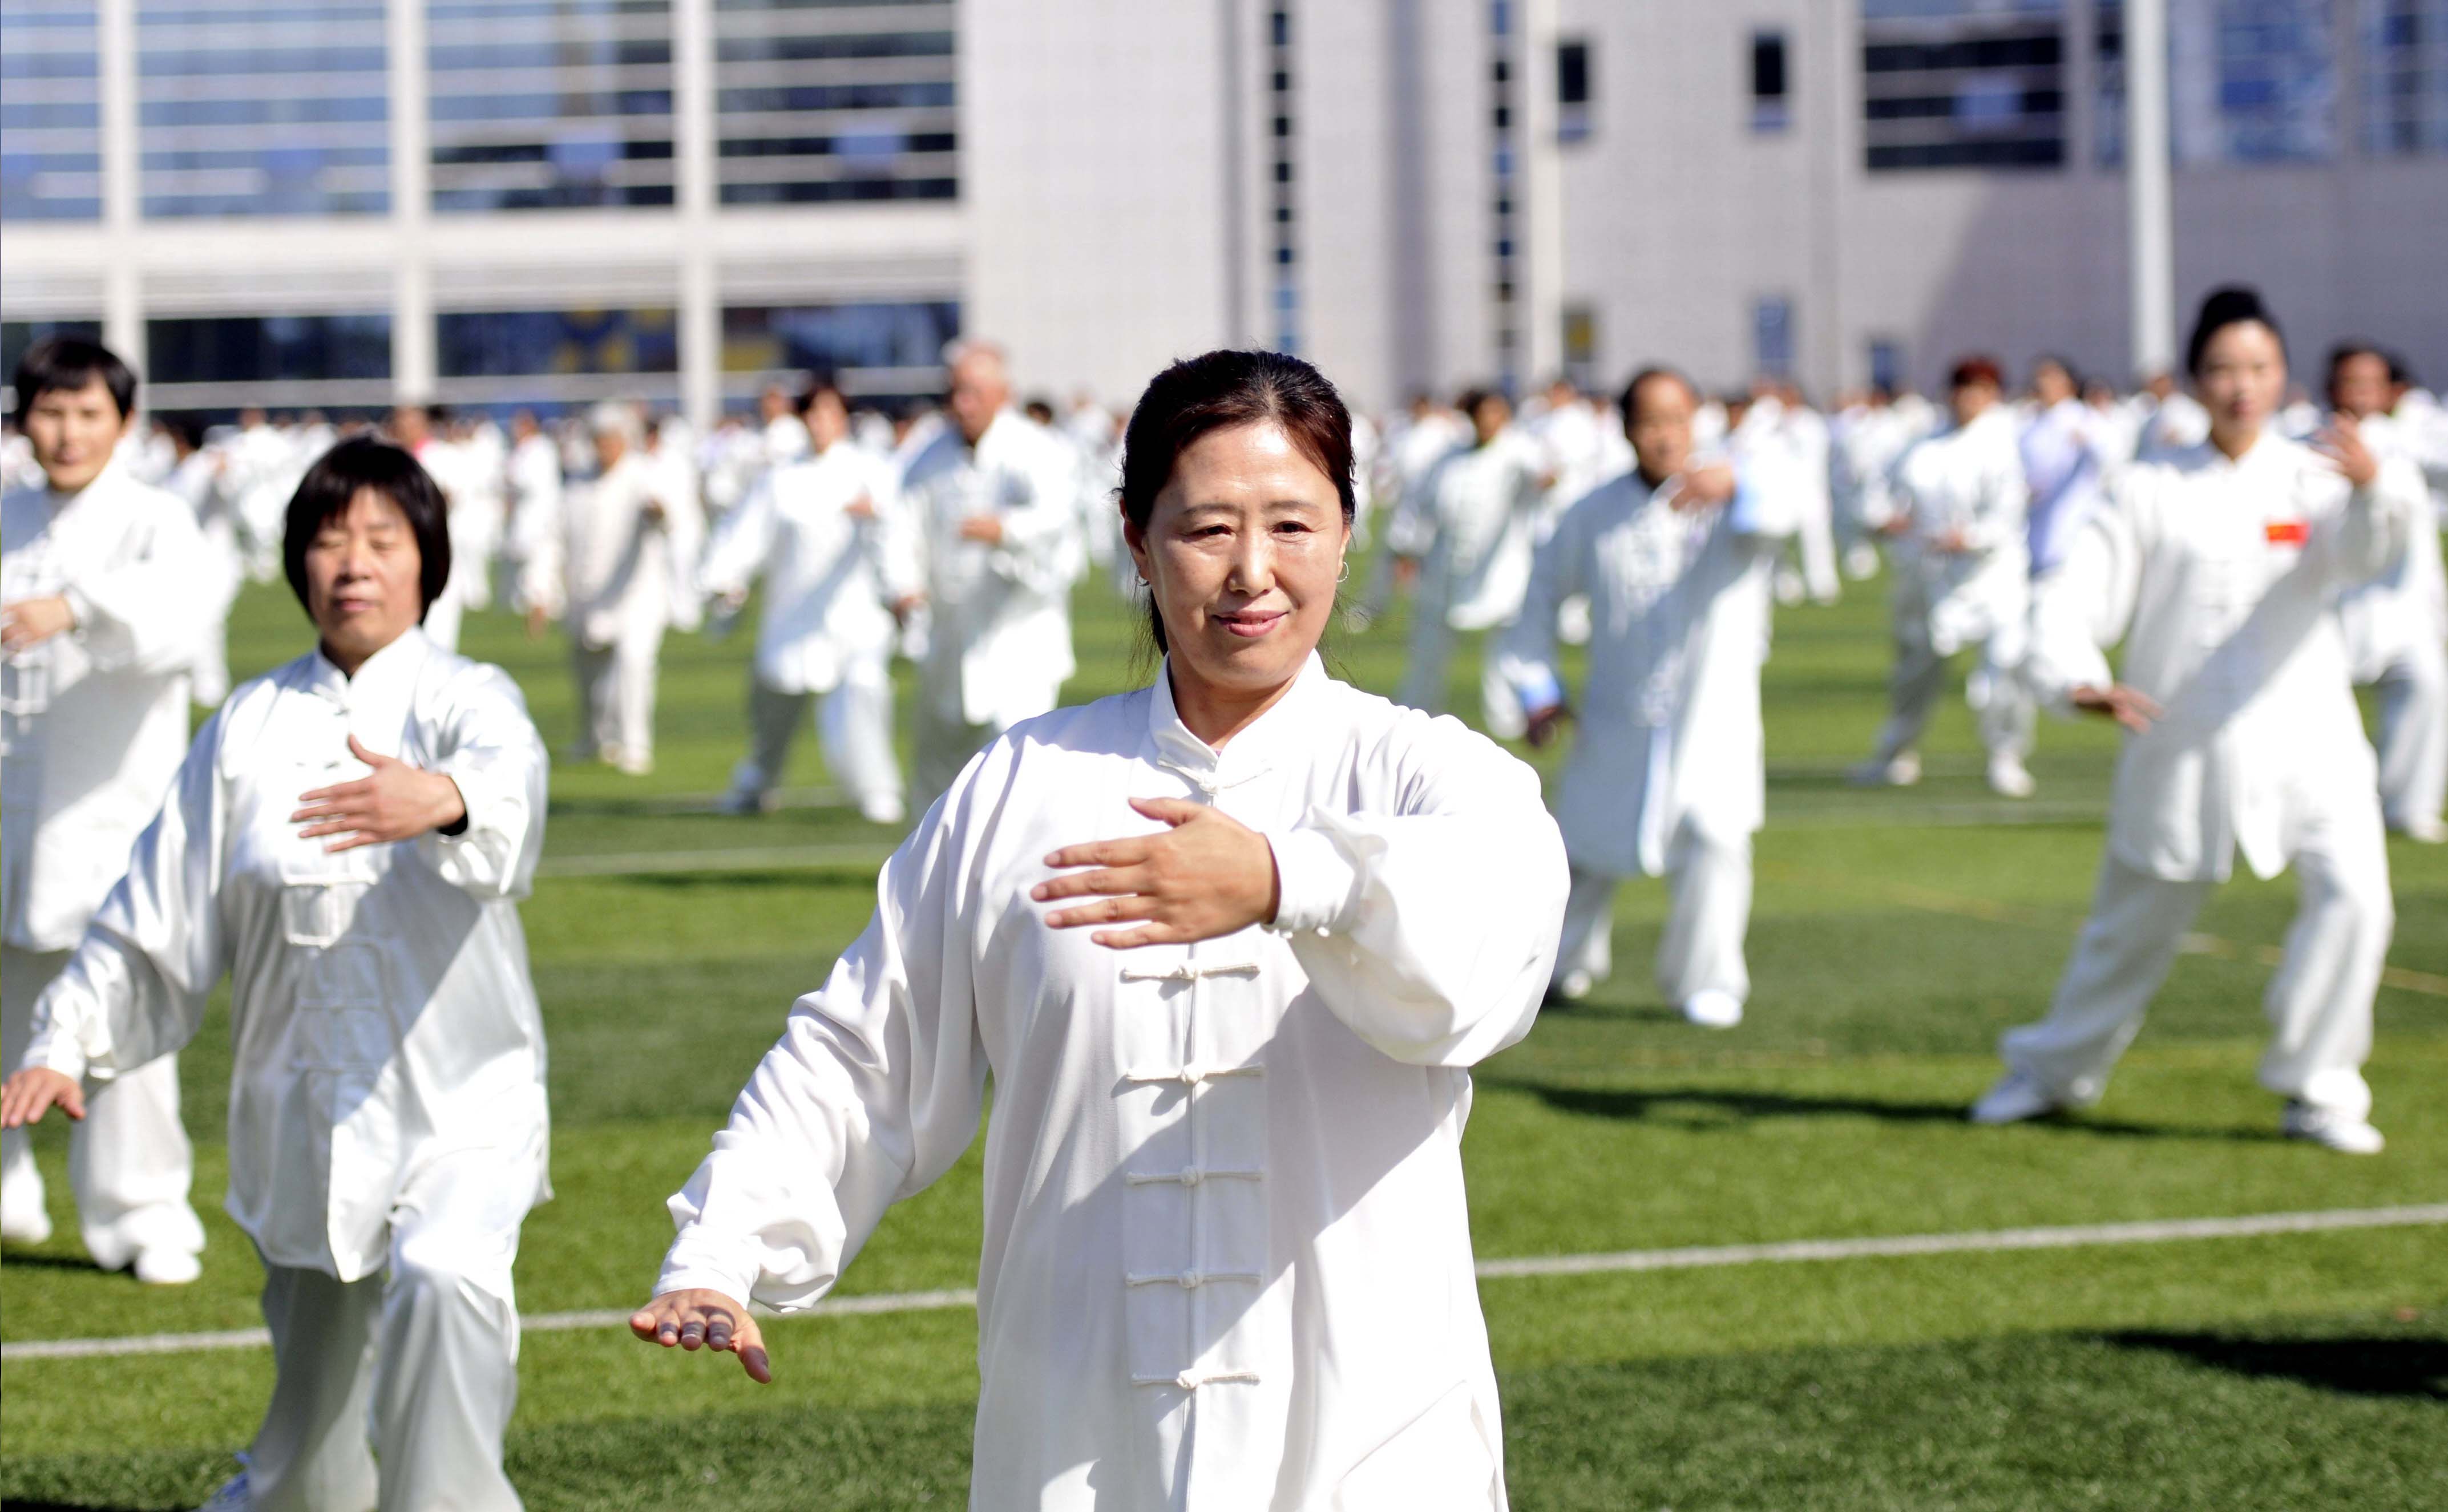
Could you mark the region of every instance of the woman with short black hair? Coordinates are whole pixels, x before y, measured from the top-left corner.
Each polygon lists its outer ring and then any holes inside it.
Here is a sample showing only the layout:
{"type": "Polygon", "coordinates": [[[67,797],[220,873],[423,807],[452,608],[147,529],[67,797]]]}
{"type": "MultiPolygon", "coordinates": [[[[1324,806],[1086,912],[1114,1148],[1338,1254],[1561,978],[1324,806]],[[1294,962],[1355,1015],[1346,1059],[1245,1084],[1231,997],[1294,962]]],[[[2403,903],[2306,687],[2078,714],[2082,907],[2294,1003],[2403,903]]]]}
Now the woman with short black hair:
{"type": "Polygon", "coordinates": [[[1164,657],[1154,686],[1021,722],[974,757],[882,871],[877,913],[753,1075],[712,1155],[669,1204],[680,1226],[652,1302],[631,1319],[641,1339],[735,1352],[758,1381],[773,1371],[750,1302],[796,1311],[825,1295],[889,1207],[936,1180],[971,1143],[989,1070],[997,1090],[987,1139],[973,1507],[1501,1507],[1501,1427],[1473,1273],[1460,1152],[1473,1064],[1528,1031],[1551,967],[1567,884],[1561,843],[1532,771],[1457,721],[1402,708],[1329,678],[1315,651],[1333,612],[1353,515],[1348,413],[1310,366],[1278,354],[1213,353],[1158,374],[1129,423],[1119,507],[1164,657]]]}
{"type": "Polygon", "coordinates": [[[545,1045],[515,902],[527,891],[543,835],[546,756],[515,685],[504,672],[436,649],[418,625],[449,576],[447,522],[438,490],[413,458],[391,444],[367,438],[336,446],[310,469],[287,511],[288,576],[318,634],[316,650],[236,690],[196,738],[170,794],[67,966],[38,1004],[27,1067],[0,1089],[0,1124],[20,1128],[55,1105],[81,1119],[87,1088],[183,1044],[198,1031],[212,987],[230,974],[235,1061],[230,1110],[228,1210],[261,1254],[277,1379],[246,1471],[213,1502],[215,1508],[518,1507],[500,1463],[517,1379],[511,1262],[524,1215],[545,1192],[545,1045]]]}
{"type": "Polygon", "coordinates": [[[2094,902],[2046,1020],[2010,1031],[2000,1044],[2008,1074],[1970,1110],[1975,1122],[2007,1123],[2096,1101],[2200,909],[2239,861],[2263,879],[2296,871],[2302,904],[2264,1005],[2274,1034],[2259,1069],[2262,1085],[2285,1100],[2280,1132],[2349,1154],[2381,1150],[2361,1068],[2371,1048],[2373,1002],[2394,924],[2372,751],[2355,701],[2336,606],[2342,591],[2374,577],[2402,549],[2424,489],[2411,465],[2377,460],[2351,418],[2342,417],[2310,448],[2284,438],[2271,424],[2286,389],[2286,349],[2275,319],[2251,290],[2228,287],[2208,297],[2189,346],[2188,366],[2211,425],[2206,441],[2131,467],[2075,538],[2060,569],[2038,584],[2029,675],[2040,698],[2059,711],[2112,718],[2126,729],[2094,902]],[[2121,672],[2112,672],[2104,649],[2122,641],[2121,672]]]}

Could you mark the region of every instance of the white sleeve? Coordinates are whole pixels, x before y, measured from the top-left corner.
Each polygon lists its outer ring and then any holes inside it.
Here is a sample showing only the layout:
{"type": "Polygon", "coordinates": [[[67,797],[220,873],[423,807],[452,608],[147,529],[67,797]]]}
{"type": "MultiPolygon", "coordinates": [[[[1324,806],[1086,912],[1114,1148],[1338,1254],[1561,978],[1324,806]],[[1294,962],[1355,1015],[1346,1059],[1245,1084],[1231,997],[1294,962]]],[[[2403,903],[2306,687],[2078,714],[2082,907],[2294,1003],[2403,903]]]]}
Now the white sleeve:
{"type": "Polygon", "coordinates": [[[975,1137],[982,1112],[987,1061],[977,1024],[969,942],[956,916],[956,820],[962,789],[957,786],[887,864],[878,880],[878,909],[864,932],[835,963],[825,985],[794,1005],[783,1035],[753,1073],[709,1156],[667,1205],[679,1229],[656,1286],[657,1294],[697,1287],[788,1311],[811,1306],[831,1289],[891,1204],[921,1191],[955,1163],[975,1137]]]}
{"type": "Polygon", "coordinates": [[[1526,713],[1536,714],[1565,702],[1565,693],[1555,650],[1557,620],[1561,603],[1581,590],[1586,549],[1580,524],[1584,512],[1577,506],[1567,510],[1546,541],[1538,547],[1520,612],[1510,627],[1501,632],[1495,651],[1501,675],[1520,699],[1526,713]]]}
{"type": "Polygon", "coordinates": [[[2313,524],[2310,547],[2322,575],[2332,587],[2343,589],[2384,573],[2408,546],[2414,523],[2429,505],[2420,470],[2408,459],[2393,457],[2381,462],[2380,474],[2370,487],[2351,489],[2343,508],[2313,524]]]}
{"type": "Polygon", "coordinates": [[[1987,552],[1999,550],[2024,537],[2028,514],[2029,486],[2018,451],[2001,448],[2001,454],[1983,471],[1972,516],[1963,526],[1967,544],[1975,550],[1987,552]]]}
{"type": "Polygon", "coordinates": [[[2131,473],[2082,524],[2058,568],[2034,584],[2032,647],[2023,673],[2037,699],[2060,714],[2071,713],[2070,696],[2076,687],[2108,687],[2114,678],[2103,649],[2122,640],[2131,622],[2138,596],[2143,551],[2138,522],[2148,474],[2131,473]]]}
{"type": "Polygon", "coordinates": [[[1270,833],[1278,870],[1280,899],[1276,923],[1329,1007],[1366,1042],[1395,1060],[1422,1065],[1468,1066],[1514,1043],[1528,1032],[1545,989],[1559,943],[1569,877],[1560,834],[1542,803],[1537,773],[1455,719],[1414,715],[1402,799],[1394,813],[1349,814],[1314,807],[1296,827],[1270,833]]]}
{"type": "Polygon", "coordinates": [[[778,509],[771,472],[752,488],[746,500],[723,517],[713,530],[699,572],[699,586],[708,595],[719,597],[744,593],[763,568],[770,555],[778,509]]]}
{"type": "Polygon", "coordinates": [[[217,763],[224,722],[218,712],[199,733],[161,810],[130,852],[128,870],[107,896],[69,961],[32,1008],[32,1037],[22,1062],[104,1081],[184,1046],[200,1027],[210,993],[228,966],[228,947],[220,909],[224,813],[217,763]]]}
{"type": "Polygon", "coordinates": [[[498,667],[483,666],[448,694],[459,701],[448,723],[435,769],[452,778],[466,810],[462,828],[452,835],[430,830],[414,841],[445,880],[483,901],[524,898],[529,893],[541,850],[545,818],[548,756],[516,683],[498,667]]]}
{"type": "Polygon", "coordinates": [[[85,576],[64,590],[75,619],[75,634],[97,667],[167,674],[189,663],[218,608],[212,575],[198,569],[207,551],[193,511],[165,497],[162,508],[147,508],[146,538],[139,559],[108,570],[85,576]]]}

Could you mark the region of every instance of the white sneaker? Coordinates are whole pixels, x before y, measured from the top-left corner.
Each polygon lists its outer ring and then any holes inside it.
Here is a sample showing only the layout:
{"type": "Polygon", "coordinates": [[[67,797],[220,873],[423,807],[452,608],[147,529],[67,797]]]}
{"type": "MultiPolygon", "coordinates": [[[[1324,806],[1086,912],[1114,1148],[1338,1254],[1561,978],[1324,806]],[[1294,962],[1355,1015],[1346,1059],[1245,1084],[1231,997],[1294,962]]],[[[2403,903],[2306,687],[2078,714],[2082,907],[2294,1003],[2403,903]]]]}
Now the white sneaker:
{"type": "Polygon", "coordinates": [[[1987,770],[1987,782],[1992,791],[2001,796],[2018,799],[2030,797],[2036,790],[2036,782],[2019,757],[2010,755],[2000,755],[1991,757],[1987,770]]]}
{"type": "Polygon", "coordinates": [[[193,1283],[201,1275],[201,1256],[185,1250],[167,1246],[156,1246],[140,1252],[134,1259],[131,1272],[139,1281],[152,1286],[180,1286],[193,1283]]]}
{"type": "Polygon", "coordinates": [[[196,1512],[248,1512],[252,1502],[247,1471],[241,1470],[220,1487],[209,1501],[196,1512]]]}
{"type": "Polygon", "coordinates": [[[883,826],[900,826],[908,820],[905,802],[898,795],[885,795],[862,800],[859,806],[862,816],[869,822],[883,826]]]}
{"type": "Polygon", "coordinates": [[[1744,1013],[1744,1004],[1731,993],[1717,989],[1704,989],[1693,994],[1681,1007],[1686,1021],[1701,1027],[1727,1029],[1740,1025],[1744,1013]]]}
{"type": "Polygon", "coordinates": [[[53,1225],[42,1206],[29,1204],[24,1212],[8,1213],[0,1217],[0,1238],[11,1243],[32,1246],[47,1243],[54,1234],[53,1225]]]}
{"type": "Polygon", "coordinates": [[[1863,581],[1875,577],[1880,570],[1881,560],[1875,546],[1866,542],[1857,542],[1845,552],[1843,563],[1844,574],[1855,581],[1863,581]]]}
{"type": "Polygon", "coordinates": [[[2385,1149],[2385,1138],[2367,1121],[2297,1101],[2289,1101],[2282,1117],[2282,1133],[2285,1138],[2309,1141],[2337,1152],[2354,1155],[2378,1155],[2385,1149]]]}
{"type": "Polygon", "coordinates": [[[1594,989],[1596,984],[1592,973],[1583,969],[1575,969],[1568,972],[1555,983],[1552,988],[1554,996],[1565,1002],[1578,1002],[1587,998],[1594,989]]]}
{"type": "Polygon", "coordinates": [[[2408,820],[2390,827],[2405,838],[2419,844],[2435,845],[2448,843],[2448,825],[2436,818],[2408,820]]]}
{"type": "Polygon", "coordinates": [[[2007,1073],[1968,1110],[1967,1118],[1975,1124],[1999,1125],[2022,1121],[2060,1111],[2067,1105],[2020,1070],[2007,1073]]]}
{"type": "Polygon", "coordinates": [[[1917,751],[1908,749],[1883,759],[1875,756],[1849,769],[1846,779],[1854,786],[1872,787],[1878,786],[1907,787],[1917,784],[1922,777],[1922,762],[1917,751]]]}
{"type": "Polygon", "coordinates": [[[610,763],[616,771],[622,775],[632,776],[644,776],[652,774],[654,766],[651,756],[636,755],[623,751],[610,757],[610,763]]]}

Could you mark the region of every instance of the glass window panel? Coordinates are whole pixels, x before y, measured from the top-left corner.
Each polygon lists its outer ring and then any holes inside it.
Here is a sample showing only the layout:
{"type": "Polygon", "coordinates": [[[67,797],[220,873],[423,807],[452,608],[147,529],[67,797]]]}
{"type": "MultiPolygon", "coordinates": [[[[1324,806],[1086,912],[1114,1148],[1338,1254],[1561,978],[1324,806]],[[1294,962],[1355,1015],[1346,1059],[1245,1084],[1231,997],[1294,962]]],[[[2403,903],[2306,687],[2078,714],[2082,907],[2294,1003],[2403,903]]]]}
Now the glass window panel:
{"type": "Polygon", "coordinates": [[[0,321],[0,381],[11,381],[18,365],[29,349],[37,342],[55,336],[75,336],[96,341],[102,340],[102,326],[99,319],[69,319],[48,321],[0,321]]]}
{"type": "Polygon", "coordinates": [[[673,23],[668,0],[454,0],[433,6],[428,32],[432,205],[440,213],[585,206],[667,206],[675,203],[673,23]]]}
{"type": "Polygon", "coordinates": [[[460,313],[445,313],[437,318],[437,369],[443,377],[532,376],[548,374],[665,373],[678,371],[677,324],[671,308],[649,309],[460,313]]]}
{"type": "Polygon", "coordinates": [[[389,209],[387,24],[381,0],[340,0],[323,5],[278,0],[136,0],[138,121],[142,210],[145,217],[380,214],[389,209]]]}
{"type": "Polygon", "coordinates": [[[2378,157],[2448,152],[2448,0],[2367,0],[2361,29],[2363,97],[2364,151],[2378,157]]]}
{"type": "Polygon", "coordinates": [[[735,307],[724,310],[722,366],[729,373],[763,373],[796,370],[836,373],[854,369],[937,369],[942,364],[944,348],[960,335],[960,306],[952,300],[787,307],[735,307]]]}
{"type": "Polygon", "coordinates": [[[874,8],[770,0],[718,0],[716,12],[717,173],[720,200],[733,204],[957,198],[957,92],[953,6],[941,0],[874,8]]]}
{"type": "Polygon", "coordinates": [[[147,380],[159,384],[362,379],[381,379],[391,375],[392,317],[387,314],[155,319],[146,323],[147,380]]]}
{"type": "Polygon", "coordinates": [[[1873,170],[1959,167],[2043,167],[2062,164],[2065,151],[2064,70],[2065,0],[1863,0],[1864,112],[1866,164],[1873,170]]]}
{"type": "Polygon", "coordinates": [[[0,220],[99,220],[102,211],[98,85],[98,33],[95,6],[88,0],[10,0],[0,8],[0,220]]]}
{"type": "Polygon", "coordinates": [[[1794,360],[1794,329],[1792,301],[1787,297],[1761,297],[1754,303],[1754,371],[1764,375],[1783,376],[1790,373],[1794,360]]]}
{"type": "MultiPolygon", "coordinates": [[[[2183,163],[2325,162],[2336,158],[2339,143],[2335,0],[2169,0],[2171,131],[2174,159],[2183,163]]],[[[2123,162],[2126,86],[2122,0],[2096,0],[2094,45],[2098,60],[2098,157],[2105,166],[2123,162]]]]}

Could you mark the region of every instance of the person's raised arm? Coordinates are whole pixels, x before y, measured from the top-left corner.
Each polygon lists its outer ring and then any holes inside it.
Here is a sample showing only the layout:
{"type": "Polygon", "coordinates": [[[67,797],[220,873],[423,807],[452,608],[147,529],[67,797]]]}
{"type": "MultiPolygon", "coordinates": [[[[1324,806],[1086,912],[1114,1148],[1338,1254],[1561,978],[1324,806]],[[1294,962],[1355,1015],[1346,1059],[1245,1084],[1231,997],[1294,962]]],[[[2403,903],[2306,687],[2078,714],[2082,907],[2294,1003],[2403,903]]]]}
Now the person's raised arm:
{"type": "Polygon", "coordinates": [[[105,1081],[186,1045],[201,1024],[210,992],[228,965],[229,947],[220,910],[224,808],[217,767],[225,717],[217,714],[199,734],[165,801],[129,852],[129,870],[108,895],[69,961],[33,1007],[32,1036],[20,1069],[0,1091],[0,1122],[13,1128],[38,1120],[50,1105],[82,1119],[84,1081],[105,1081]]]}
{"type": "Polygon", "coordinates": [[[878,907],[867,928],[835,964],[824,986],[794,1004],[784,1033],[754,1072],[710,1154],[668,1205],[678,1229],[650,1302],[629,1320],[639,1338],[671,1347],[736,1352],[752,1378],[771,1380],[769,1358],[746,1305],[753,1300],[785,1311],[810,1307],[829,1291],[892,1203],[914,1195],[942,1176],[971,1143],[981,1120],[986,1062],[977,1025],[969,944],[955,909],[966,889],[957,818],[982,762],[965,777],[886,865],[878,882],[878,907]]]}
{"type": "Polygon", "coordinates": [[[146,493],[141,547],[132,561],[81,577],[63,592],[74,622],[74,631],[96,666],[164,674],[187,663],[220,605],[208,573],[198,570],[206,549],[193,512],[174,500],[146,493]]]}
{"type": "Polygon", "coordinates": [[[2105,652],[2125,636],[2136,607],[2143,562],[2142,520],[2155,481],[2150,470],[2129,474],[2084,522],[2057,568],[2036,583],[2032,607],[2032,647],[2021,673],[2037,701],[2062,715],[2083,712],[2109,718],[2138,733],[2159,713],[2147,697],[2115,681],[2105,652]]]}
{"type": "Polygon", "coordinates": [[[2343,508],[2313,524],[2306,554],[2330,587],[2342,589],[2379,576],[2407,548],[2414,524],[2430,502],[2418,465],[2401,457],[2381,461],[2371,450],[2354,421],[2341,417],[2320,435],[2315,446],[2343,476],[2350,489],[2343,508]]]}
{"type": "Polygon", "coordinates": [[[548,756],[515,682],[497,667],[479,666],[461,674],[449,693],[453,704],[434,770],[451,780],[460,794],[464,811],[458,823],[424,831],[415,841],[445,880],[483,901],[526,897],[541,855],[547,805],[548,756]]]}
{"type": "Polygon", "coordinates": [[[746,600],[750,587],[769,560],[779,513],[771,472],[752,488],[747,498],[722,518],[711,534],[698,573],[698,585],[706,595],[736,607],[746,600]]]}
{"type": "Polygon", "coordinates": [[[1570,705],[1556,654],[1556,625],[1562,603],[1581,591],[1589,544],[1581,523],[1587,513],[1578,503],[1559,520],[1554,532],[1538,547],[1520,612],[1494,649],[1501,675],[1520,699],[1527,721],[1526,737],[1535,747],[1552,740],[1570,705]]]}

